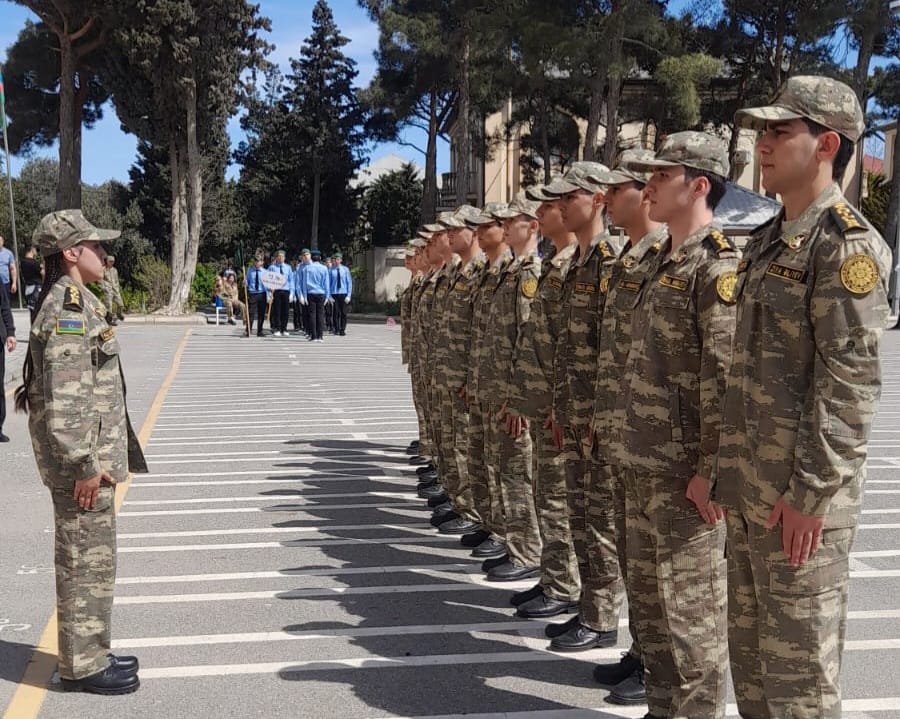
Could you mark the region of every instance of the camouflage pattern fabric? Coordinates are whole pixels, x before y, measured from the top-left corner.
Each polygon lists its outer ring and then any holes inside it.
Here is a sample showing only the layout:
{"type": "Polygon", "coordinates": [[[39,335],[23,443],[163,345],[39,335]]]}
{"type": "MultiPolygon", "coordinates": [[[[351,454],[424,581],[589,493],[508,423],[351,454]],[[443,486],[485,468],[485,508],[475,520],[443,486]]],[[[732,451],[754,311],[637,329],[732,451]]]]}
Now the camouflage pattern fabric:
{"type": "Polygon", "coordinates": [[[491,412],[486,437],[493,454],[489,461],[495,469],[502,508],[507,548],[511,559],[521,566],[539,566],[541,547],[533,499],[531,441],[530,433],[525,432],[517,439],[510,438],[505,431],[505,421],[496,418],[511,394],[512,374],[519,337],[529,320],[533,293],[528,290],[528,286],[536,286],[540,275],[540,261],[534,252],[513,260],[498,277],[482,337],[482,347],[478,353],[477,394],[487,400],[491,412]]]}
{"type": "Polygon", "coordinates": [[[561,326],[557,342],[552,413],[556,422],[564,428],[564,449],[568,458],[566,465],[569,522],[577,558],[582,589],[580,611],[582,623],[597,631],[616,630],[624,589],[618,565],[612,495],[612,476],[608,468],[600,464],[585,444],[593,418],[600,322],[610,274],[623,242],[605,233],[594,239],[587,253],[582,257],[576,252],[564,281],[561,326]]]}
{"type": "Polygon", "coordinates": [[[780,216],[756,232],[739,267],[736,287],[737,329],[724,409],[714,496],[729,508],[730,644],[736,696],[741,714],[750,717],[786,716],[829,719],[840,716],[839,676],[846,619],[849,553],[858,522],[866,471],[867,445],[881,393],[880,338],[888,317],[887,284],[892,263],[890,249],[862,216],[850,208],[837,185],[830,186],[798,219],[787,223],[780,216]],[[800,512],[825,518],[821,545],[806,564],[794,569],[782,551],[781,531],[765,532],[765,523],[779,497],[800,512]]]}
{"type": "Polygon", "coordinates": [[[632,342],[626,366],[626,384],[617,401],[616,422],[621,418],[620,443],[626,498],[626,541],[628,594],[635,602],[632,613],[645,663],[648,698],[651,714],[681,719],[724,716],[727,655],[725,601],[724,526],[707,526],[685,495],[689,480],[695,475],[711,478],[718,447],[721,409],[735,326],[733,280],[740,254],[714,226],[705,226],[692,233],[675,252],[661,259],[654,274],[646,281],[633,319],[632,342]]]}
{"type": "Polygon", "coordinates": [[[566,454],[554,446],[552,432],[544,428],[544,421],[550,415],[557,340],[559,335],[563,279],[578,245],[574,243],[543,259],[538,287],[531,306],[530,318],[519,338],[516,350],[508,409],[511,413],[529,418],[532,448],[532,472],[535,509],[542,548],[540,564],[541,570],[540,583],[546,596],[563,601],[577,601],[581,591],[578,563],[569,524],[566,476],[566,454]]]}
{"type": "Polygon", "coordinates": [[[111,313],[116,314],[119,310],[124,310],[125,306],[121,294],[118,272],[116,267],[104,267],[104,274],[103,279],[100,284],[104,294],[104,300],[107,307],[111,313]]]}
{"type": "Polygon", "coordinates": [[[631,167],[639,171],[652,170],[670,167],[689,167],[714,174],[724,179],[728,177],[730,169],[728,146],[720,137],[703,132],[693,131],[682,131],[667,136],[653,159],[636,160],[631,163],[631,167]]]}
{"type": "Polygon", "coordinates": [[[432,330],[430,320],[438,272],[432,269],[423,279],[419,297],[415,304],[415,335],[413,341],[415,349],[415,380],[419,387],[418,391],[422,399],[423,417],[425,433],[420,436],[420,454],[435,461],[437,454],[436,439],[434,435],[434,421],[435,413],[432,408],[429,356],[432,330]]]}

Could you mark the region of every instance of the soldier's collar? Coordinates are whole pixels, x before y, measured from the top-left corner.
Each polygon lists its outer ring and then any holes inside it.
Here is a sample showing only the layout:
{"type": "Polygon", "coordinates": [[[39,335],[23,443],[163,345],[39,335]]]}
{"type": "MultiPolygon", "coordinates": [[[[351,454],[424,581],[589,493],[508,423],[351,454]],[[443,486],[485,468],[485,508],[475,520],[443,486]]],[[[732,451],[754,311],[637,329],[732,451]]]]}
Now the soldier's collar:
{"type": "Polygon", "coordinates": [[[776,237],[791,249],[795,251],[800,249],[818,224],[823,213],[827,212],[831,206],[843,200],[843,195],[837,183],[832,183],[808,206],[800,216],[793,220],[788,221],[784,219],[784,209],[780,212],[778,227],[779,231],[776,237]]]}
{"type": "Polygon", "coordinates": [[[635,244],[626,246],[621,255],[621,263],[629,270],[646,257],[650,253],[657,254],[661,253],[666,247],[669,240],[667,227],[664,225],[661,226],[645,235],[635,244]]]}
{"type": "MultiPolygon", "coordinates": [[[[670,255],[668,259],[678,264],[684,261],[691,253],[694,247],[700,244],[710,233],[716,227],[713,223],[709,223],[690,233],[678,249],[670,255]]],[[[671,237],[669,237],[668,246],[671,247],[671,237]]]]}

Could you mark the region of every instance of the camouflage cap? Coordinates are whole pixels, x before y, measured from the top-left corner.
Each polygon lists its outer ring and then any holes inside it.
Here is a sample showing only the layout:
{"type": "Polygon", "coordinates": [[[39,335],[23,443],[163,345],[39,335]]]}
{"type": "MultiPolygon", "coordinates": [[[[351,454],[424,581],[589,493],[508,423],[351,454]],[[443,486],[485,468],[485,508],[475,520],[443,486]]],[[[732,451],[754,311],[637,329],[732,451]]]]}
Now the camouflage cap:
{"type": "Polygon", "coordinates": [[[602,192],[610,176],[610,171],[606,166],[600,163],[582,161],[573,164],[563,177],[555,180],[542,189],[545,194],[553,196],[561,196],[579,190],[584,190],[591,193],[602,192]]]}
{"type": "Polygon", "coordinates": [[[414,248],[407,248],[405,252],[405,256],[408,257],[414,257],[416,254],[416,249],[414,248]]]}
{"type": "Polygon", "coordinates": [[[654,171],[658,168],[684,166],[714,174],[724,178],[728,177],[730,167],[727,146],[723,139],[707,133],[694,131],[684,131],[669,135],[655,155],[655,159],[638,161],[631,163],[631,168],[654,171]]]}
{"type": "Polygon", "coordinates": [[[506,209],[508,204],[497,202],[491,202],[486,204],[478,214],[466,219],[467,224],[472,227],[477,227],[493,223],[497,221],[495,214],[506,209]]]}
{"type": "Polygon", "coordinates": [[[425,247],[427,244],[426,240],[417,237],[417,238],[412,239],[409,243],[412,247],[419,248],[425,247]]]}
{"type": "Polygon", "coordinates": [[[547,193],[546,188],[550,185],[538,185],[525,190],[525,197],[530,200],[540,202],[549,202],[555,200],[558,196],[547,193]]]}
{"type": "Polygon", "coordinates": [[[518,217],[523,215],[533,219],[537,219],[537,211],[541,202],[531,200],[526,197],[524,193],[520,193],[506,208],[494,213],[493,216],[498,219],[509,219],[518,217]]]}
{"type": "Polygon", "coordinates": [[[616,165],[611,174],[613,178],[608,184],[626,184],[630,182],[647,183],[652,173],[646,169],[640,169],[642,163],[654,160],[655,154],[652,150],[641,148],[632,148],[624,151],[620,154],[616,165]]]}
{"type": "Polygon", "coordinates": [[[443,224],[447,229],[462,229],[467,227],[466,222],[467,218],[474,217],[480,215],[479,209],[470,205],[462,205],[452,212],[449,218],[445,220],[439,219],[439,223],[443,224]]]}
{"type": "Polygon", "coordinates": [[[422,239],[427,240],[434,234],[434,231],[431,231],[424,229],[417,231],[417,237],[422,239]]]}
{"type": "Polygon", "coordinates": [[[81,210],[72,209],[53,212],[44,216],[35,230],[32,237],[33,244],[37,245],[42,256],[58,253],[86,241],[97,241],[102,242],[119,238],[122,232],[116,230],[107,230],[97,228],[87,221],[81,210]]]}
{"type": "Polygon", "coordinates": [[[735,121],[741,127],[764,131],[767,121],[784,121],[801,118],[806,118],[838,133],[855,143],[862,135],[865,128],[863,111],[855,92],[847,85],[837,80],[822,76],[796,76],[788,79],[770,106],[741,109],[735,115],[735,121]]]}

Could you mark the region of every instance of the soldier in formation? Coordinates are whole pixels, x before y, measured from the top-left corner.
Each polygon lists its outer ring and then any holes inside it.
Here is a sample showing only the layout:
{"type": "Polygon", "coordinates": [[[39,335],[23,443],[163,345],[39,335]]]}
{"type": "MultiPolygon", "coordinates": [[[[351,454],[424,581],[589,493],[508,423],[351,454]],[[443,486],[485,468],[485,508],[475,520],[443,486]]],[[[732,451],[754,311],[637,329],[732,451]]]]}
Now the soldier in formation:
{"type": "Polygon", "coordinates": [[[118,272],[115,266],[115,257],[107,254],[104,266],[103,275],[100,284],[103,291],[105,303],[110,313],[109,323],[114,326],[117,324],[116,319],[120,321],[124,321],[124,316],[123,311],[125,307],[122,297],[118,272]]]}
{"type": "Polygon", "coordinates": [[[414,278],[401,298],[403,357],[410,371],[421,433],[410,447],[420,471],[419,493],[436,509],[432,522],[446,533],[459,532],[491,581],[536,577],[538,584],[509,598],[520,617],[576,616],[547,628],[551,650],[570,651],[615,644],[623,585],[629,601],[630,648],[619,662],[595,666],[594,676],[615,704],[647,703],[646,719],[721,719],[730,667],[740,714],[749,719],[840,717],[839,671],[846,622],[849,554],[859,516],[868,438],[880,395],[879,338],[889,315],[886,296],[891,253],[875,230],[843,197],[838,185],[864,127],[860,106],[850,87],[822,76],[790,78],[773,105],[738,112],[737,124],[758,130],[763,185],[785,202],[781,214],[754,232],[744,257],[713,219],[730,171],[726,143],[709,133],[683,132],[667,136],[658,151],[626,150],[612,171],[593,163],[575,163],[566,175],[510,203],[444,214],[409,243],[406,262],[414,278]],[[536,255],[537,228],[553,245],[543,259],[536,255]],[[604,214],[628,237],[614,238],[605,229],[604,214]]]}

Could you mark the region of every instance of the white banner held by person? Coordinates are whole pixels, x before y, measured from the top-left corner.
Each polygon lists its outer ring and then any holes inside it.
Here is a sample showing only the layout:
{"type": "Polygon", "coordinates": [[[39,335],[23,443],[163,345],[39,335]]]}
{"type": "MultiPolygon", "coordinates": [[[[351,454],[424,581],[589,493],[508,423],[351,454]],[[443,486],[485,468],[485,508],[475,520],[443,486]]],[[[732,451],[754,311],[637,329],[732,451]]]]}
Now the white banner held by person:
{"type": "Polygon", "coordinates": [[[270,291],[280,290],[284,289],[287,283],[287,276],[281,274],[276,272],[268,271],[263,271],[261,274],[261,282],[266,289],[270,291]]]}

